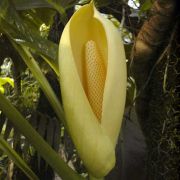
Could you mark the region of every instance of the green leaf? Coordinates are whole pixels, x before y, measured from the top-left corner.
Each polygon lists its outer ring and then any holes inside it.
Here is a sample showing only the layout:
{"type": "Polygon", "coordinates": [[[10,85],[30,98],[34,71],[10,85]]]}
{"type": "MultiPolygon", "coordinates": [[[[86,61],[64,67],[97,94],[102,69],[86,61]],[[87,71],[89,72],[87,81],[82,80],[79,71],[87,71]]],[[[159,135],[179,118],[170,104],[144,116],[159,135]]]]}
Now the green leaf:
{"type": "Polygon", "coordinates": [[[27,139],[35,148],[41,155],[52,167],[58,174],[63,180],[83,180],[84,178],[78,175],[78,174],[68,167],[68,166],[52,148],[46,143],[43,139],[33,128],[28,122],[12,104],[0,93],[0,110],[2,110],[2,111],[14,125],[17,129],[19,131],[24,135],[27,139]]]}
{"type": "Polygon", "coordinates": [[[140,9],[140,13],[147,11],[152,7],[153,3],[153,1],[151,0],[146,0],[143,4],[140,9]]]}
{"type": "Polygon", "coordinates": [[[41,31],[40,28],[40,27],[42,24],[46,24],[47,26],[52,25],[54,19],[53,19],[57,11],[53,10],[55,9],[45,8],[37,8],[39,9],[34,9],[26,10],[19,12],[20,14],[21,19],[22,17],[23,23],[25,23],[29,22],[28,27],[30,23],[36,26],[39,33],[41,31]]]}
{"type": "Polygon", "coordinates": [[[111,2],[108,0],[94,0],[95,3],[97,7],[103,7],[108,6],[111,2]]]}
{"type": "Polygon", "coordinates": [[[65,122],[64,119],[65,119],[64,116],[63,110],[59,101],[57,97],[49,84],[49,83],[41,71],[40,67],[39,67],[34,58],[31,54],[29,50],[25,47],[17,45],[14,42],[13,44],[14,46],[19,53],[22,58],[23,59],[25,63],[31,71],[34,76],[39,83],[43,91],[53,108],[57,116],[61,121],[65,122]]]}
{"type": "Polygon", "coordinates": [[[2,86],[7,83],[9,83],[13,88],[14,86],[14,80],[12,78],[6,77],[0,77],[0,86],[2,86]]]}
{"type": "Polygon", "coordinates": [[[33,180],[37,180],[39,179],[23,160],[10,146],[0,135],[0,149],[4,151],[4,153],[8,155],[10,159],[12,159],[19,168],[26,174],[29,179],[33,180]]]}
{"type": "Polygon", "coordinates": [[[13,88],[14,86],[14,80],[12,78],[6,77],[0,77],[0,92],[3,93],[4,93],[5,90],[4,89],[3,85],[7,84],[8,82],[13,88]]]}
{"type": "Polygon", "coordinates": [[[133,78],[130,76],[129,76],[127,80],[127,91],[126,104],[126,108],[128,106],[132,106],[133,103],[135,98],[136,92],[135,82],[133,78]]]}
{"type": "Polygon", "coordinates": [[[0,86],[0,93],[3,93],[4,95],[4,90],[5,92],[4,87],[0,86]]]}
{"type": "Polygon", "coordinates": [[[61,20],[64,25],[66,24],[68,20],[65,8],[62,6],[60,0],[46,0],[49,4],[53,6],[60,14],[61,16],[61,20]]]}
{"type": "Polygon", "coordinates": [[[39,54],[45,56],[48,64],[52,67],[57,74],[58,74],[58,64],[57,57],[58,49],[58,45],[46,39],[41,37],[38,32],[31,27],[28,27],[27,24],[25,25],[20,17],[12,5],[6,0],[1,0],[0,3],[0,28],[3,32],[5,34],[11,39],[17,43],[31,48],[33,50],[39,54]]]}
{"type": "Polygon", "coordinates": [[[23,10],[37,8],[47,7],[51,7],[52,9],[52,6],[44,0],[13,0],[13,2],[15,6],[16,9],[19,10],[23,10]]]}
{"type": "Polygon", "coordinates": [[[52,8],[55,6],[51,4],[54,2],[58,6],[60,6],[60,8],[64,8],[66,9],[75,5],[78,1],[79,0],[63,0],[53,1],[49,0],[51,1],[45,0],[12,0],[14,4],[16,9],[19,10],[23,10],[37,8],[46,8],[44,7],[52,8]]]}

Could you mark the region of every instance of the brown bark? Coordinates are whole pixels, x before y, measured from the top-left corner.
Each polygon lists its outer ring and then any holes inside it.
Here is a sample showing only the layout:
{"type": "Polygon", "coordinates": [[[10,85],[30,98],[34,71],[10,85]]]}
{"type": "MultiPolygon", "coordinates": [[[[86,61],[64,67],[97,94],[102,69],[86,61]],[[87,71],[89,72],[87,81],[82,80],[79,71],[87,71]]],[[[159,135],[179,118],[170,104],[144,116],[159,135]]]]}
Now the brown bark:
{"type": "Polygon", "coordinates": [[[137,37],[132,54],[131,70],[137,86],[137,95],[135,101],[136,110],[140,124],[146,139],[148,150],[147,162],[146,163],[147,175],[146,179],[168,179],[166,180],[174,179],[174,180],[178,179],[178,158],[177,154],[178,150],[175,137],[178,137],[177,128],[177,118],[179,117],[176,106],[178,97],[176,92],[178,85],[176,79],[179,71],[178,67],[179,55],[178,48],[180,43],[179,38],[180,21],[179,18],[179,2],[175,0],[157,0],[153,5],[149,18],[143,25],[137,37]],[[171,147],[173,143],[174,148],[171,147]]]}
{"type": "Polygon", "coordinates": [[[170,32],[174,24],[175,13],[175,9],[176,5],[175,0],[170,1],[164,1],[162,4],[161,1],[156,1],[153,6],[151,10],[151,15],[149,19],[145,21],[140,31],[137,36],[132,55],[132,59],[131,66],[132,74],[135,79],[137,88],[136,108],[140,121],[140,122],[145,120],[148,116],[148,105],[150,98],[150,87],[147,85],[150,73],[157,60],[162,52],[164,48],[167,44],[170,36],[170,32]]]}

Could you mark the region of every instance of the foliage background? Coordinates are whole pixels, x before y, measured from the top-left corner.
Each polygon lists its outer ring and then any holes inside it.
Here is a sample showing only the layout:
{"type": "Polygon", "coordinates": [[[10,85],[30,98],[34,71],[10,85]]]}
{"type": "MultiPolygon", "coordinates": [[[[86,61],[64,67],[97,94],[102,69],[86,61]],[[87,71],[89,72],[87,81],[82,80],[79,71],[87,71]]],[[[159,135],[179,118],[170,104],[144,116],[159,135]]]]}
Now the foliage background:
{"type": "MultiPolygon", "coordinates": [[[[180,136],[178,130],[179,122],[178,99],[179,101],[177,79],[179,75],[179,47],[180,41],[178,32],[179,30],[179,2],[174,0],[169,0],[164,4],[159,0],[156,1],[161,9],[158,12],[153,9],[155,2],[150,0],[114,0],[110,1],[106,0],[96,0],[96,5],[102,13],[104,13],[122,32],[127,59],[128,75],[127,100],[123,126],[117,147],[117,163],[115,169],[105,178],[110,180],[121,179],[143,179],[179,179],[177,166],[179,159],[179,149],[177,145],[180,136]],[[176,8],[173,14],[168,16],[170,22],[158,23],[154,26],[150,26],[153,30],[156,26],[157,36],[154,37],[148,34],[147,27],[143,29],[143,23],[148,22],[160,12],[161,14],[168,4],[170,7],[176,3],[176,8]],[[137,55],[135,43],[143,31],[143,42],[145,41],[152,50],[152,54],[137,55]]],[[[0,76],[0,88],[3,93],[43,138],[63,159],[69,166],[85,177],[87,177],[87,172],[78,156],[74,147],[63,125],[63,116],[60,110],[59,103],[59,99],[61,101],[60,89],[58,81],[57,55],[59,40],[64,27],[76,8],[81,5],[88,3],[88,1],[65,0],[0,0],[0,63],[1,67],[0,76]],[[48,82],[53,90],[52,94],[44,90],[49,87],[48,82]],[[33,58],[40,68],[31,62],[29,56],[33,58]],[[44,73],[38,77],[39,70],[44,73]],[[54,99],[58,100],[57,104],[53,103],[54,99]],[[47,81],[42,77],[46,77],[47,81]]],[[[37,149],[10,120],[6,114],[0,111],[0,127],[1,137],[8,142],[11,148],[15,150],[40,179],[54,179],[54,167],[52,167],[43,159],[40,151],[36,151],[37,149]]],[[[26,177],[18,167],[7,155],[6,151],[0,151],[0,179],[25,179],[26,177]]]]}

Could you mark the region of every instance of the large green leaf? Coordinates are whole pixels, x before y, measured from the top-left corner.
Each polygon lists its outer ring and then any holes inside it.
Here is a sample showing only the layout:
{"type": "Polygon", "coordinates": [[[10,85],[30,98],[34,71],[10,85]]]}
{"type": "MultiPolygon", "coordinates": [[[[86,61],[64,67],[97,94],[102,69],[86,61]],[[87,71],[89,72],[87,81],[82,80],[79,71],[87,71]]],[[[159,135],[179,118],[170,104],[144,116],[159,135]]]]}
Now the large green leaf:
{"type": "Polygon", "coordinates": [[[64,180],[82,180],[84,179],[71,169],[68,166],[59,156],[43,139],[33,128],[28,122],[12,104],[0,93],[0,110],[2,110],[2,111],[14,125],[16,129],[24,135],[27,139],[35,148],[41,155],[52,167],[62,178],[64,180]]]}
{"type": "Polygon", "coordinates": [[[79,0],[59,0],[55,1],[43,0],[12,0],[14,4],[16,9],[19,10],[23,10],[35,8],[45,8],[43,7],[53,8],[54,6],[52,4],[53,2],[58,5],[58,4],[62,7],[66,9],[68,9],[70,7],[75,5],[78,1],[79,0]]]}
{"type": "Polygon", "coordinates": [[[67,1],[61,0],[31,0],[32,1],[26,0],[13,0],[15,7],[18,10],[23,10],[35,8],[45,8],[43,7],[53,8],[57,10],[60,13],[61,17],[61,21],[65,24],[66,24],[68,19],[67,20],[66,9],[70,8],[75,5],[78,1],[79,0],[65,0],[67,1]]]}
{"type": "Polygon", "coordinates": [[[28,23],[27,27],[34,25],[36,26],[36,29],[40,34],[42,30],[41,31],[41,27],[44,23],[47,26],[52,25],[54,21],[54,16],[55,16],[57,12],[54,9],[50,8],[39,8],[37,9],[32,9],[21,11],[19,11],[20,16],[25,24],[28,23]]]}
{"type": "Polygon", "coordinates": [[[10,146],[0,135],[0,149],[4,151],[4,153],[8,155],[10,159],[12,159],[15,163],[26,175],[29,179],[33,180],[37,180],[39,179],[23,160],[10,146]]]}
{"type": "Polygon", "coordinates": [[[25,63],[31,71],[34,76],[38,82],[39,82],[40,86],[45,94],[56,114],[58,118],[64,122],[64,114],[60,103],[54,92],[49,84],[49,83],[41,71],[40,67],[39,67],[34,58],[30,52],[27,48],[22,46],[22,47],[13,43],[14,46],[19,53],[22,58],[23,59],[25,63]]]}
{"type": "Polygon", "coordinates": [[[39,54],[47,57],[46,60],[55,71],[58,75],[58,62],[57,60],[58,46],[54,43],[46,39],[41,37],[37,31],[31,27],[26,26],[28,25],[23,24],[22,20],[12,5],[13,4],[10,4],[8,0],[1,0],[0,3],[0,29],[11,39],[17,43],[25,46],[29,47],[39,54]]]}
{"type": "Polygon", "coordinates": [[[13,0],[13,2],[15,6],[16,9],[19,10],[23,10],[35,8],[49,7],[53,8],[52,7],[49,3],[44,0],[13,0]]]}
{"type": "Polygon", "coordinates": [[[64,25],[66,24],[68,19],[67,18],[66,10],[65,9],[61,4],[60,0],[45,0],[51,5],[60,13],[61,17],[61,21],[62,21],[64,25]]]}

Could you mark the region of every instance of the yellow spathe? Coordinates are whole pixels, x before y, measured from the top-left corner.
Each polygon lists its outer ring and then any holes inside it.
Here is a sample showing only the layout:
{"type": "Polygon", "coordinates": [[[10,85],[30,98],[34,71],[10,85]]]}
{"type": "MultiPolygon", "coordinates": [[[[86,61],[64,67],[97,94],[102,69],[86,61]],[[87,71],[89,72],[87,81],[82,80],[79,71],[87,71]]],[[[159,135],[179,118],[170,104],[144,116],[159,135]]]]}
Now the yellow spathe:
{"type": "Polygon", "coordinates": [[[96,9],[92,3],[84,6],[74,14],[64,29],[60,42],[59,49],[59,60],[60,82],[62,95],[63,105],[66,117],[66,121],[69,132],[80,156],[89,173],[96,177],[103,177],[112,169],[115,164],[115,147],[121,125],[124,109],[126,93],[126,65],[124,49],[120,34],[114,25],[100,14],[96,9]]]}

